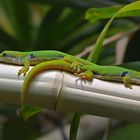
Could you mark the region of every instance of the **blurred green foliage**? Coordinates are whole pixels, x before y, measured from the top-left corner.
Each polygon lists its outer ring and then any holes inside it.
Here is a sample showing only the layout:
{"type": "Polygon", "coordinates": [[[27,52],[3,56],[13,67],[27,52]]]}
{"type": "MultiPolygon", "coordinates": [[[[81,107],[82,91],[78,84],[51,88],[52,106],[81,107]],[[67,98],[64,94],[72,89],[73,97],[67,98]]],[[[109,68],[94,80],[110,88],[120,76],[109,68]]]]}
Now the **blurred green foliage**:
{"type": "MultiPolygon", "coordinates": [[[[134,1],[132,0],[99,0],[74,0],[21,0],[0,0],[0,51],[7,50],[16,50],[20,51],[37,50],[47,50],[49,49],[58,50],[72,54],[76,54],[81,52],[88,46],[94,43],[107,21],[106,19],[99,20],[95,23],[90,23],[84,19],[86,10],[92,7],[96,8],[124,4],[134,1]]],[[[6,118],[3,124],[3,128],[1,132],[2,140],[7,140],[12,139],[17,140],[22,138],[24,140],[30,140],[34,139],[38,137],[42,134],[41,130],[38,126],[39,121],[38,117],[35,117],[29,121],[25,122],[16,116],[17,106],[0,105],[0,112],[2,117],[6,118]]],[[[122,19],[118,19],[113,22],[112,26],[109,31],[108,36],[114,35],[120,32],[130,31],[140,22],[139,18],[124,18],[122,19]]],[[[128,43],[126,52],[124,57],[124,61],[136,61],[140,60],[139,49],[139,35],[140,31],[137,31],[133,36],[128,43]]],[[[116,42],[108,44],[108,46],[104,47],[99,60],[98,63],[103,64],[115,64],[115,48],[116,42]]],[[[124,134],[128,136],[129,132],[134,129],[140,130],[139,125],[135,125],[128,130],[126,128],[124,133],[121,127],[119,135],[123,136],[124,134]]],[[[139,133],[134,133],[130,136],[135,139],[139,138],[139,133]]],[[[113,140],[115,136],[118,138],[120,137],[115,133],[111,134],[110,139],[113,140]],[[111,136],[114,135],[114,137],[111,136]]],[[[127,128],[127,124],[125,127],[127,128]]]]}
{"type": "MultiPolygon", "coordinates": [[[[117,139],[122,140],[139,140],[140,136],[139,129],[140,131],[140,124],[136,123],[125,123],[123,124],[117,128],[113,128],[111,131],[110,129],[109,136],[108,140],[119,140],[117,139]]],[[[102,138],[101,134],[100,136],[101,136],[100,138],[96,138],[96,140],[101,140],[102,138]]]]}

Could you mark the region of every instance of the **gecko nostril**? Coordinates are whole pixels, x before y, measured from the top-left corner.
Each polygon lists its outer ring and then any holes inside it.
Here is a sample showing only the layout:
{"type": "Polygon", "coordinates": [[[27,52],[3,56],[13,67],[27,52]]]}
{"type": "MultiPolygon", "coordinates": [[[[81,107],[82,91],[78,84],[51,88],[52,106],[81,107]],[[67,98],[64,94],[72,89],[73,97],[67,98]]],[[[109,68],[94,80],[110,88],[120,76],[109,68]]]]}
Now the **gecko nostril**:
{"type": "Polygon", "coordinates": [[[5,53],[3,53],[3,56],[7,56],[7,54],[5,53]]]}

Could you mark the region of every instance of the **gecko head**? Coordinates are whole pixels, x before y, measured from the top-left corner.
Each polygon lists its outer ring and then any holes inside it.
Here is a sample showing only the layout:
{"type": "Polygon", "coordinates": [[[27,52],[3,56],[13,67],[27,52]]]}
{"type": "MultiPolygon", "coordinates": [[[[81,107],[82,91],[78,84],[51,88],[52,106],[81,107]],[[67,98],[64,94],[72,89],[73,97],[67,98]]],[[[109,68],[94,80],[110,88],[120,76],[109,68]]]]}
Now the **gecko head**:
{"type": "Polygon", "coordinates": [[[0,62],[5,63],[13,63],[13,64],[18,61],[20,61],[19,58],[21,58],[21,52],[15,51],[3,51],[0,55],[0,62]]]}

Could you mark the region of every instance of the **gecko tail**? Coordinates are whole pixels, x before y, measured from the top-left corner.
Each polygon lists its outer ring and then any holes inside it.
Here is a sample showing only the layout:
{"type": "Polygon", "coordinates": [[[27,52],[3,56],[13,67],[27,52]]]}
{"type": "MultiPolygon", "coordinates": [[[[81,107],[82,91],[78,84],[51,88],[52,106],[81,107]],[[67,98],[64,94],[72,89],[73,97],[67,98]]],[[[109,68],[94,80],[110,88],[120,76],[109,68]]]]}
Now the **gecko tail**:
{"type": "Polygon", "coordinates": [[[74,73],[77,71],[71,68],[71,64],[62,60],[51,60],[53,61],[49,61],[43,62],[33,67],[28,73],[25,77],[23,83],[21,90],[21,102],[23,105],[25,98],[25,97],[28,93],[28,90],[32,82],[36,77],[39,74],[45,71],[55,69],[61,70],[65,70],[69,72],[74,73]]]}
{"type": "Polygon", "coordinates": [[[40,64],[35,66],[28,72],[28,73],[25,77],[22,85],[21,92],[21,96],[20,101],[21,99],[21,104],[24,104],[25,98],[28,93],[28,90],[30,86],[32,83],[32,82],[36,77],[36,76],[42,72],[43,72],[45,67],[42,66],[42,64],[40,68],[40,64]]]}

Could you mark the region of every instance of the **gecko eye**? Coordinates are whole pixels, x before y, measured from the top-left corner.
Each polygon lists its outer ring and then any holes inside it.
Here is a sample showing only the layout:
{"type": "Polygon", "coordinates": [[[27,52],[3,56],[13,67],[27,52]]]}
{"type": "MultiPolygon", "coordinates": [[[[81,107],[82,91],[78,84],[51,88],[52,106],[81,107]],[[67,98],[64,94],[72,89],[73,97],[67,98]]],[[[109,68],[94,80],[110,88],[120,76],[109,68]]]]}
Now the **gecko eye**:
{"type": "Polygon", "coordinates": [[[31,59],[35,58],[34,54],[32,52],[29,56],[29,59],[31,59]]]}
{"type": "Polygon", "coordinates": [[[128,75],[128,73],[129,72],[125,71],[121,73],[120,76],[124,77],[128,75]]]}
{"type": "Polygon", "coordinates": [[[58,59],[63,59],[65,57],[63,56],[58,56],[58,59]]]}

